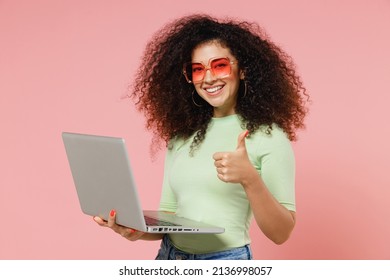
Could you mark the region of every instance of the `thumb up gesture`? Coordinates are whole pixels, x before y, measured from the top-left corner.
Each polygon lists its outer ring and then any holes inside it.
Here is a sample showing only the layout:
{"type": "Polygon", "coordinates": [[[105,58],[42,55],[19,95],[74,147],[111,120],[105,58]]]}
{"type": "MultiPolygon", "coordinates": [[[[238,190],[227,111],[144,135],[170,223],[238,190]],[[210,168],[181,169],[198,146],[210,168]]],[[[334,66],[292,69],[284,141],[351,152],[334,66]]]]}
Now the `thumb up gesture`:
{"type": "Polygon", "coordinates": [[[218,152],[213,155],[214,163],[217,171],[217,175],[220,180],[224,182],[237,183],[243,184],[245,179],[249,178],[249,174],[253,174],[254,168],[250,161],[248,156],[246,147],[245,140],[249,132],[247,130],[238,135],[238,142],[237,147],[235,151],[227,152],[218,152]]]}

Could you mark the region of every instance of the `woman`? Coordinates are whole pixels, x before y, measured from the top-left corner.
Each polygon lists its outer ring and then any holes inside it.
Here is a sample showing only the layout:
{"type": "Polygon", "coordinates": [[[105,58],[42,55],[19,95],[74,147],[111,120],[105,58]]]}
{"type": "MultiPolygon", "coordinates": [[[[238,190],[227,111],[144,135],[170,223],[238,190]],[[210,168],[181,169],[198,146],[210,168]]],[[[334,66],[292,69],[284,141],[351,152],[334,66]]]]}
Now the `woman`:
{"type": "Polygon", "coordinates": [[[294,187],[295,165],[290,140],[296,140],[296,130],[304,127],[303,120],[306,114],[304,98],[305,91],[289,57],[269,40],[256,24],[228,20],[222,21],[203,15],[193,15],[172,22],[159,31],[147,46],[131,95],[136,101],[138,109],[144,112],[147,118],[147,128],[154,132],[154,148],[162,138],[168,147],[160,206],[160,210],[174,212],[178,215],[225,228],[225,234],[188,235],[180,234],[162,235],[139,232],[115,224],[115,210],[111,211],[108,222],[96,217],[95,221],[100,225],[109,227],[129,240],[151,240],[162,239],[161,246],[157,259],[251,259],[249,228],[252,216],[265,236],[277,244],[283,244],[289,237],[296,222],[294,187]]]}

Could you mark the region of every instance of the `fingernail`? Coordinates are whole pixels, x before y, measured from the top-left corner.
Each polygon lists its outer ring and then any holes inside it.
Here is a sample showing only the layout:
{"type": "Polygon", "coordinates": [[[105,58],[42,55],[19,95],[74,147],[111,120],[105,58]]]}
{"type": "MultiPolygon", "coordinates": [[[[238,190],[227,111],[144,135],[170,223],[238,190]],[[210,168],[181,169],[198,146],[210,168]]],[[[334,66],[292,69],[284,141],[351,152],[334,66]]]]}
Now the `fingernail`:
{"type": "Polygon", "coordinates": [[[116,212],[115,210],[111,210],[110,215],[111,217],[115,217],[114,216],[116,212]]]}
{"type": "Polygon", "coordinates": [[[246,129],[245,136],[243,137],[247,137],[249,135],[249,131],[247,130],[246,129]]]}
{"type": "Polygon", "coordinates": [[[136,231],[133,229],[129,229],[129,230],[130,233],[134,233],[136,231]]]}

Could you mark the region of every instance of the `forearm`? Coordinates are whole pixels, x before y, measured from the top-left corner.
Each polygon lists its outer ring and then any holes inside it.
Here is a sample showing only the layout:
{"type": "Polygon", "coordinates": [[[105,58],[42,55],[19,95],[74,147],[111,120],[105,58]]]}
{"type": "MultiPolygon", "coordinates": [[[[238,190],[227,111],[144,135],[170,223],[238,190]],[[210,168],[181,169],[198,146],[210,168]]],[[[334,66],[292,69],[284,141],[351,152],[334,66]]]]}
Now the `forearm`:
{"type": "Polygon", "coordinates": [[[164,234],[158,234],[148,233],[144,233],[140,238],[141,240],[152,241],[157,240],[161,240],[163,238],[164,234]]]}
{"type": "Polygon", "coordinates": [[[290,211],[278,202],[270,192],[263,181],[260,175],[254,170],[248,178],[242,182],[242,184],[245,190],[257,224],[264,234],[276,244],[282,244],[288,239],[295,225],[295,213],[290,211]]]}

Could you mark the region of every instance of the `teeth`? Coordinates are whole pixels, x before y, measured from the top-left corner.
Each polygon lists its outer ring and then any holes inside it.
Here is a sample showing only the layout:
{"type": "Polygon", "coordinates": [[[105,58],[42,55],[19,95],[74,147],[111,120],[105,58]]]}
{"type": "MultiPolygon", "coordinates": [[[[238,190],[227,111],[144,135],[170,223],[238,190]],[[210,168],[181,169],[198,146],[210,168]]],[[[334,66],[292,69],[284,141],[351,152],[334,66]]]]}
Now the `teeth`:
{"type": "Polygon", "coordinates": [[[207,88],[206,91],[210,93],[213,93],[221,89],[223,87],[221,86],[216,86],[218,87],[211,88],[207,88]]]}

